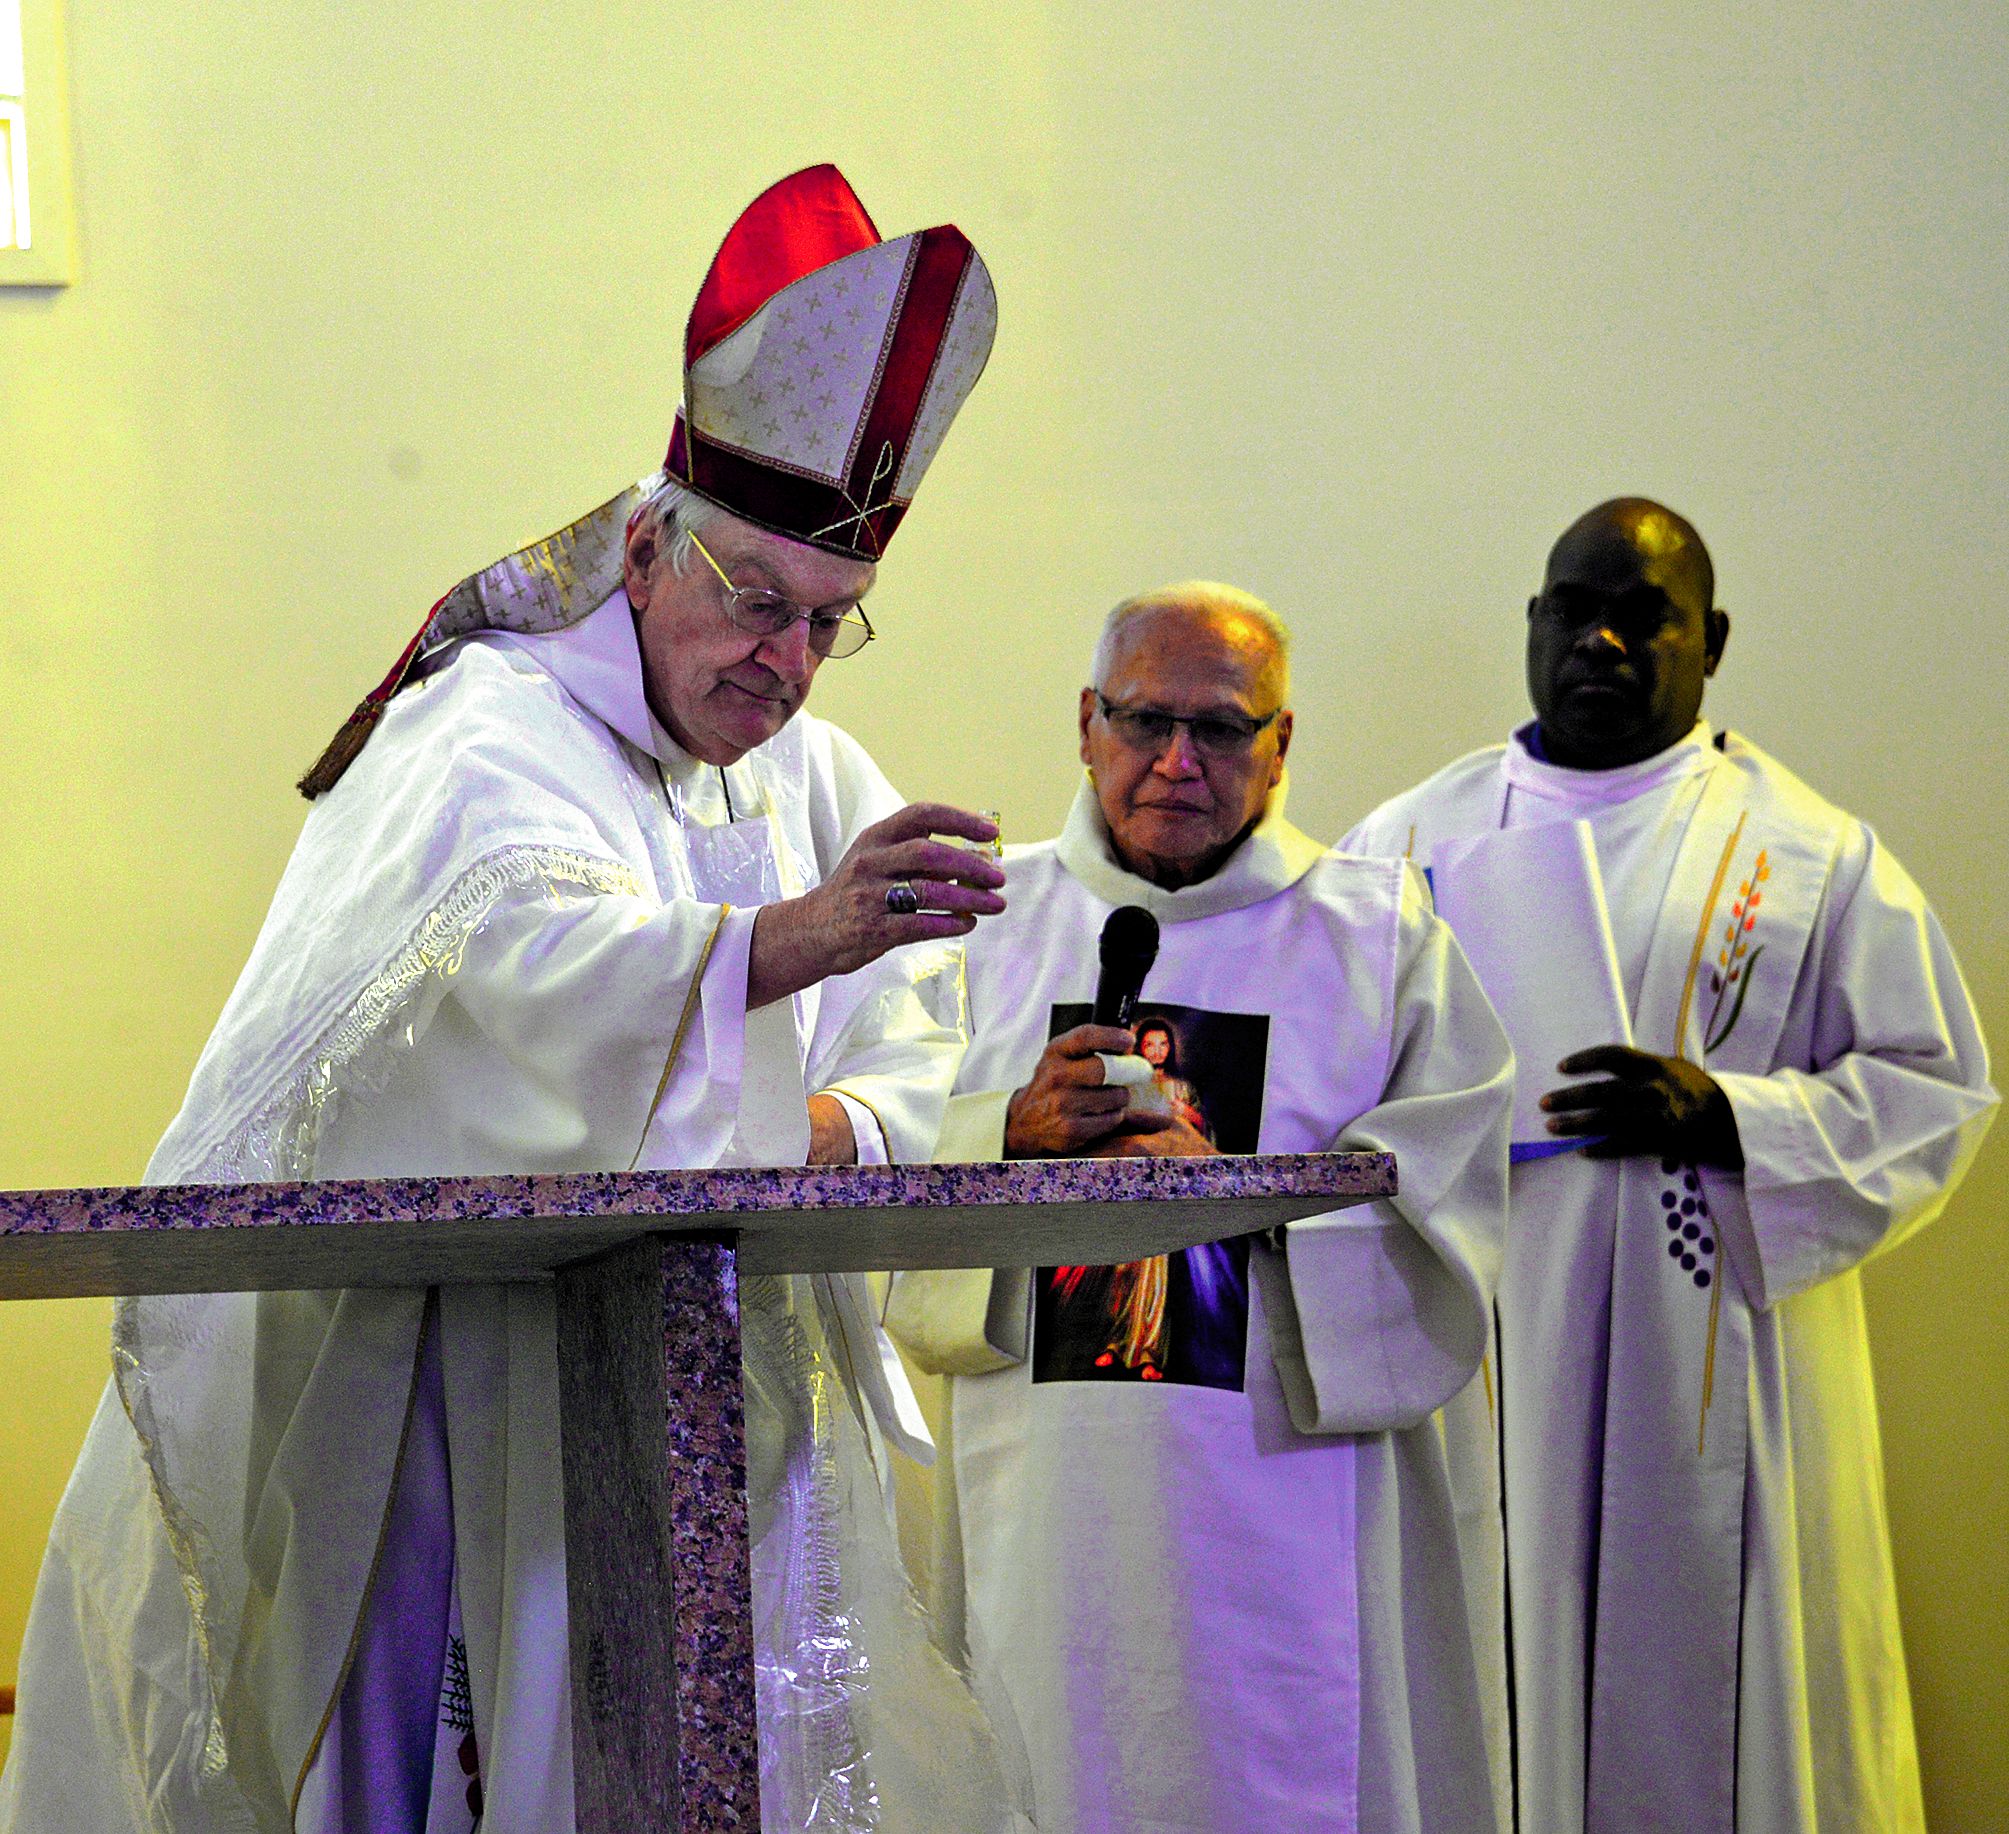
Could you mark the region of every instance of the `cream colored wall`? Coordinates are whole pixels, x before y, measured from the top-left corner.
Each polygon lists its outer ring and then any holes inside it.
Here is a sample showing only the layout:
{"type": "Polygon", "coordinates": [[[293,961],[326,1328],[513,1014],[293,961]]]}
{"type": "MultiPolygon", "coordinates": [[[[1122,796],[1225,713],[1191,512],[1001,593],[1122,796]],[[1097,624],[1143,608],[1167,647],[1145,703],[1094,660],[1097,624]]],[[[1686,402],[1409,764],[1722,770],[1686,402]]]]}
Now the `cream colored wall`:
{"type": "MultiPolygon", "coordinates": [[[[660,455],[688,296],[737,205],[793,165],[837,157],[889,232],[954,216],[987,252],[1003,303],[997,355],[889,564],[873,609],[889,640],[819,684],[818,706],[854,727],[909,791],[1001,807],[1016,836],[1051,829],[1070,790],[1069,711],[1095,613],[1124,591],[1175,575],[1219,574],[1269,595],[1300,629],[1296,815],[1321,834],[1517,716],[1519,616],[1549,538],[1581,507],[1621,489],[1665,496],[1710,537],[1737,630],[1712,708],[1869,818],[1936,895],[1998,1037],[2009,1036],[1999,865],[2009,840],[2003,761],[2009,311],[2001,284],[2009,18],[1989,4],[1903,9],[1365,4],[1341,8],[795,6],[193,7],[154,0],[69,0],[80,283],[66,293],[0,296],[0,960],[0,1185],[133,1180],[248,947],[303,811],[288,782],[455,577],[596,502],[660,455]]],[[[2008,1149],[1998,1140],[1946,1221],[1871,1276],[1899,1574],[1937,1828],[1996,1826],[2009,1803],[2004,1366],[1999,1327],[2008,1149]]],[[[0,1311],[0,1679],[8,1678],[40,1539],[102,1372],[102,1305],[0,1311]]]]}

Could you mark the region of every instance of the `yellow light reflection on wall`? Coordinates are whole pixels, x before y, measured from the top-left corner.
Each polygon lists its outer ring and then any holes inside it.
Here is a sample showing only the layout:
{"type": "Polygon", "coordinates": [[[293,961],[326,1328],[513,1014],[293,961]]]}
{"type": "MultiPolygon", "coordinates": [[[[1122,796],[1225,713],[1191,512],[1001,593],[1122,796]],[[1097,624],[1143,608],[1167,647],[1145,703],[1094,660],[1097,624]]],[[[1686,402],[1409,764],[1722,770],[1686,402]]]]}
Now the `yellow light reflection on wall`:
{"type": "Polygon", "coordinates": [[[25,145],[25,114],[19,99],[0,99],[0,247],[27,249],[32,243],[25,145]]]}
{"type": "Polygon", "coordinates": [[[0,247],[28,248],[31,244],[27,164],[25,150],[25,99],[26,89],[19,0],[0,0],[0,247]]]}
{"type": "Polygon", "coordinates": [[[71,278],[66,99],[57,0],[0,0],[0,285],[66,285],[71,278]]]}
{"type": "Polygon", "coordinates": [[[31,245],[27,163],[25,152],[25,76],[19,0],[0,0],[0,247],[26,248],[31,245]]]}

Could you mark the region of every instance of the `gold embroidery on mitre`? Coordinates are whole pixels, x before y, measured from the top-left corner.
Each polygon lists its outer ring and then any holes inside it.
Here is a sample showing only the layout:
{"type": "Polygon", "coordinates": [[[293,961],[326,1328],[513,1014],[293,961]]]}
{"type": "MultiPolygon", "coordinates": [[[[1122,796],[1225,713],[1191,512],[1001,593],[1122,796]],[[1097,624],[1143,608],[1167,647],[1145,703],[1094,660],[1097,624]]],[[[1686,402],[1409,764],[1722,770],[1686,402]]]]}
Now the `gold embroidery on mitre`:
{"type": "Polygon", "coordinates": [[[883,444],[864,492],[866,501],[862,508],[842,483],[836,487],[853,513],[812,532],[808,539],[819,540],[845,529],[855,529],[861,543],[868,541],[875,556],[883,547],[869,521],[882,510],[893,506],[896,500],[890,493],[875,504],[872,500],[873,491],[893,474],[895,453],[889,440],[883,444]]]}

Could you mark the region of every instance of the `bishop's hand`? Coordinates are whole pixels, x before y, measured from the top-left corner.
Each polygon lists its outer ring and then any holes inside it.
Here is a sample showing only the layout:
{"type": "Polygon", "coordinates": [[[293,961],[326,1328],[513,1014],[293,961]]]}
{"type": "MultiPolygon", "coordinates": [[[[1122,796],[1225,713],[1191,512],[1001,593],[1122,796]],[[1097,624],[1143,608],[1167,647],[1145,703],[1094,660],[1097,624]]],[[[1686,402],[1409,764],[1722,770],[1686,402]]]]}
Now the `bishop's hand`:
{"type": "Polygon", "coordinates": [[[1006,1109],[1005,1152],[1007,1158],[1075,1156],[1119,1129],[1151,1132],[1169,1125],[1169,1118],[1128,1115],[1129,1088],[1107,1085],[1097,1052],[1125,1055],[1135,1051],[1134,1035],[1120,1028],[1088,1024],[1063,1032],[1046,1045],[1028,1083],[1013,1094],[1006,1109]]]}
{"type": "Polygon", "coordinates": [[[1558,1088],[1540,1098],[1551,1135],[1590,1138],[1586,1157],[1655,1156],[1735,1171],[1743,1169],[1744,1157],[1734,1112],[1722,1087],[1703,1068],[1680,1058],[1666,1057],[1612,1043],[1573,1053],[1556,1067],[1564,1075],[1604,1078],[1558,1088]]]}
{"type": "Polygon", "coordinates": [[[804,895],[761,907],[756,916],[748,966],[748,1007],[762,1006],[829,977],[856,971],[899,945],[962,936],[974,928],[978,917],[1003,912],[1004,871],[988,856],[932,837],[944,834],[982,843],[996,840],[997,828],[987,818],[941,804],[911,804],[861,831],[829,877],[804,895]],[[888,896],[897,885],[913,897],[888,896]]]}

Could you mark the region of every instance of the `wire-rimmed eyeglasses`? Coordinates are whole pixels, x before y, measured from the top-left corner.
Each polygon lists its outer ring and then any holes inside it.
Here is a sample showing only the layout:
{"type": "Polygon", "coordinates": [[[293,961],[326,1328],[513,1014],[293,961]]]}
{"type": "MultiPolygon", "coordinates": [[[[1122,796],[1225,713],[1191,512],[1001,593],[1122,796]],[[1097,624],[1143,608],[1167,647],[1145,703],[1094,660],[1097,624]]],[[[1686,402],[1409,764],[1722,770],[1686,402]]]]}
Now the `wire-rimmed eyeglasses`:
{"type": "Polygon", "coordinates": [[[1260,734],[1277,720],[1281,707],[1256,720],[1218,712],[1184,717],[1161,709],[1116,703],[1098,691],[1094,692],[1098,711],[1118,740],[1133,750],[1160,752],[1178,728],[1184,727],[1196,752],[1216,758],[1234,758],[1246,754],[1260,734]]]}
{"type": "Polygon", "coordinates": [[[859,603],[853,602],[843,611],[831,607],[807,608],[763,586],[736,586],[693,531],[688,538],[716,575],[724,588],[724,606],[729,622],[742,631],[762,636],[780,635],[799,620],[806,623],[809,649],[822,659],[841,659],[854,655],[877,636],[859,603]]]}

